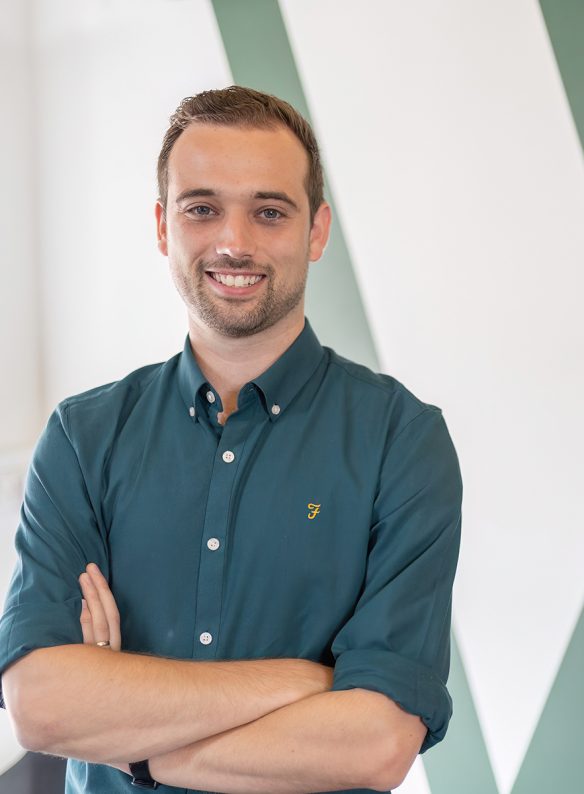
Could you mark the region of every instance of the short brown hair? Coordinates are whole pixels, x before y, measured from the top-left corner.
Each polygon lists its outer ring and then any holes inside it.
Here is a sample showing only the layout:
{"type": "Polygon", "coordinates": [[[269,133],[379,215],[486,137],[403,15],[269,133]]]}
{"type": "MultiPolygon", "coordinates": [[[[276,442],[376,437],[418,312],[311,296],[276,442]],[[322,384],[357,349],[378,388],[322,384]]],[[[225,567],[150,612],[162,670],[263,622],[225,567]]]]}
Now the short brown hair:
{"type": "Polygon", "coordinates": [[[323,173],[318,145],[310,124],[288,103],[274,96],[246,87],[233,85],[226,88],[204,91],[192,97],[184,98],[170,119],[170,125],[165,134],[158,160],[157,172],[160,201],[165,211],[168,197],[168,160],[175,142],[187,126],[193,122],[257,128],[271,128],[281,124],[289,128],[301,142],[308,155],[309,165],[305,186],[309,201],[311,225],[318,208],[323,201],[323,173]]]}

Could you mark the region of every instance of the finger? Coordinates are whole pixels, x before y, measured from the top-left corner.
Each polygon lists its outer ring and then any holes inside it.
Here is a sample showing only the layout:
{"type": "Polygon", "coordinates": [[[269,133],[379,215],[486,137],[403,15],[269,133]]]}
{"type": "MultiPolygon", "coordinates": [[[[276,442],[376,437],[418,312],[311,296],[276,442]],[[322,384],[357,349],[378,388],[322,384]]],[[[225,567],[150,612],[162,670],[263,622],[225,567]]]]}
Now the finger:
{"type": "Polygon", "coordinates": [[[82,591],[87,603],[88,608],[91,616],[94,639],[95,643],[103,641],[110,641],[108,622],[96,588],[91,578],[87,572],[80,575],[80,581],[82,585],[82,591]]]}
{"type": "Polygon", "coordinates": [[[80,621],[83,635],[83,640],[84,644],[95,644],[95,640],[93,630],[92,618],[86,602],[85,598],[82,598],[82,608],[80,617],[80,621]]]}
{"type": "Polygon", "coordinates": [[[110,644],[113,650],[121,650],[121,643],[120,616],[115,599],[110,589],[107,581],[96,564],[91,563],[87,566],[87,570],[98,593],[108,623],[110,644]]]}
{"type": "Polygon", "coordinates": [[[96,642],[93,629],[93,622],[87,601],[87,589],[86,578],[82,574],[78,578],[82,595],[82,608],[80,618],[80,622],[83,636],[84,644],[94,644],[96,642]]]}

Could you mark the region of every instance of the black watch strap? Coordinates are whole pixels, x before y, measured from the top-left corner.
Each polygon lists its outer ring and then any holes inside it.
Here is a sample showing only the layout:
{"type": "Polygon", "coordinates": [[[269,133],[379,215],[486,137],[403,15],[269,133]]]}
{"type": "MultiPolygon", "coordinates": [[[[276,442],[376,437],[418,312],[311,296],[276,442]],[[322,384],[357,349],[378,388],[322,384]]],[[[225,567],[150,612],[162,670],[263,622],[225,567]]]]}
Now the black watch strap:
{"type": "Polygon", "coordinates": [[[129,764],[130,772],[133,775],[131,784],[138,787],[149,789],[157,789],[159,784],[151,776],[147,759],[139,762],[132,762],[129,764]]]}

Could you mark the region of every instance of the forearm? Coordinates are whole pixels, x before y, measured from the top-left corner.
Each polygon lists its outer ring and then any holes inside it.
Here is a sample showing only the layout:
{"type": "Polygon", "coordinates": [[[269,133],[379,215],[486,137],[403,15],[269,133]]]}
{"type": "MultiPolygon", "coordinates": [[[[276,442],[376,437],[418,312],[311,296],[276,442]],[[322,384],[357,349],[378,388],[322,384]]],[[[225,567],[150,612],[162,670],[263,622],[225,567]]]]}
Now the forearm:
{"type": "Polygon", "coordinates": [[[247,725],[238,727],[163,756],[150,759],[151,774],[157,780],[168,785],[200,790],[227,792],[231,794],[257,794],[264,791],[273,794],[291,794],[359,788],[383,788],[387,779],[392,741],[387,729],[399,708],[382,694],[361,690],[323,693],[282,708],[247,725]]]}
{"type": "Polygon", "coordinates": [[[5,672],[3,679],[9,712],[14,701],[16,713],[28,715],[20,742],[30,749],[96,762],[114,763],[159,755],[251,721],[297,700],[330,688],[326,674],[329,668],[301,659],[280,659],[245,661],[186,661],[110,651],[85,645],[70,645],[37,650],[17,663],[20,679],[11,682],[12,668],[5,672]]]}

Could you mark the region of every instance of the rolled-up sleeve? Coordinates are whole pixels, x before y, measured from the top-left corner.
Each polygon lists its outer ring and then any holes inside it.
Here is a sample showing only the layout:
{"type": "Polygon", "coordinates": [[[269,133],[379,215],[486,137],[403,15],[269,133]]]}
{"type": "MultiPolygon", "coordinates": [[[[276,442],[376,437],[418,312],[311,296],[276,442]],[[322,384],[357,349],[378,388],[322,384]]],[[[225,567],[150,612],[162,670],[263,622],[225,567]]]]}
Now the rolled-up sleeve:
{"type": "MultiPolygon", "coordinates": [[[[81,610],[81,595],[78,577],[89,561],[96,562],[106,574],[108,570],[106,548],[67,427],[66,404],[62,404],[51,416],[37,445],[28,471],[24,498],[15,539],[17,559],[0,621],[0,674],[11,664],[36,648],[83,642],[79,619],[81,610]]],[[[0,682],[0,706],[4,706],[0,682]]]]}
{"type": "Polygon", "coordinates": [[[331,647],[335,661],[333,690],[364,688],[385,694],[407,711],[420,716],[428,729],[421,753],[444,738],[452,711],[452,702],[446,686],[450,660],[450,635],[452,588],[460,542],[462,483],[457,455],[440,409],[431,406],[426,408],[407,423],[389,444],[384,456],[370,534],[365,582],[354,613],[337,634],[331,647]]]}

